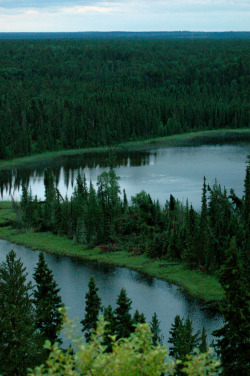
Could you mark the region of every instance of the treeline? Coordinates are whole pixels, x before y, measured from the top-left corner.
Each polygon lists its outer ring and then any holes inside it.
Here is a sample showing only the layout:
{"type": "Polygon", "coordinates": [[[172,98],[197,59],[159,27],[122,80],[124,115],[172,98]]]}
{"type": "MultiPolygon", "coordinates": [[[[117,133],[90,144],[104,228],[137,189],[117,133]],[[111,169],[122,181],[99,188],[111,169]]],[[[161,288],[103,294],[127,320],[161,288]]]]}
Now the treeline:
{"type": "Polygon", "coordinates": [[[90,40],[0,40],[0,119],[0,159],[4,159],[46,151],[94,146],[111,145],[126,141],[162,136],[203,129],[231,128],[248,127],[248,114],[249,108],[247,92],[249,81],[247,54],[249,47],[249,40],[163,40],[138,39],[90,40]]]}
{"type": "Polygon", "coordinates": [[[215,182],[214,186],[209,186],[204,179],[201,199],[202,203],[200,212],[195,211],[188,201],[183,205],[171,195],[162,209],[157,201],[153,201],[149,195],[144,190],[132,197],[129,204],[125,191],[120,195],[119,179],[112,168],[98,176],[96,190],[91,182],[87,187],[86,178],[78,173],[76,186],[71,198],[63,197],[55,186],[52,174],[48,169],[45,174],[45,201],[41,202],[32,196],[32,192],[23,185],[20,207],[16,204],[17,219],[15,224],[20,227],[32,227],[37,231],[51,231],[55,234],[64,234],[89,248],[97,246],[104,252],[114,252],[118,250],[127,250],[131,256],[145,254],[149,257],[185,261],[189,268],[199,269],[204,272],[215,273],[219,270],[225,259],[225,251],[229,246],[231,239],[235,237],[239,250],[239,254],[245,275],[249,280],[249,225],[250,169],[249,164],[246,169],[246,175],[244,185],[245,194],[243,198],[238,198],[232,189],[229,193],[215,182]]]}
{"type": "Polygon", "coordinates": [[[106,39],[118,39],[131,38],[162,39],[168,38],[172,39],[179,38],[183,39],[186,38],[192,38],[190,39],[198,38],[207,39],[205,38],[220,39],[250,39],[250,33],[248,32],[233,31],[221,32],[206,32],[174,31],[140,32],[133,32],[113,31],[108,32],[0,32],[0,39],[32,39],[30,40],[39,39],[106,39]]]}

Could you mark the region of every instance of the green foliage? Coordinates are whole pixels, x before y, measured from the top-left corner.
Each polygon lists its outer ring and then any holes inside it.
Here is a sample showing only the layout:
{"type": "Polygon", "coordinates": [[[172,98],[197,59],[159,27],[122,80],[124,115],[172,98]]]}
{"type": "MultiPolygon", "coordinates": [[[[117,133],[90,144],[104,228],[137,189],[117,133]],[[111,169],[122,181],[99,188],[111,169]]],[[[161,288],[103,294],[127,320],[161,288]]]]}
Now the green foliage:
{"type": "Polygon", "coordinates": [[[130,313],[132,302],[127,296],[126,289],[122,288],[119,295],[118,296],[116,304],[117,304],[117,308],[115,310],[115,333],[118,339],[121,338],[129,337],[130,334],[133,330],[133,322],[132,317],[130,313]]]}
{"type": "Polygon", "coordinates": [[[184,260],[190,269],[198,269],[202,272],[216,273],[223,262],[225,257],[225,251],[229,245],[230,238],[235,236],[239,245],[242,265],[244,269],[245,278],[249,280],[248,270],[249,228],[249,222],[246,218],[246,207],[248,200],[247,186],[249,168],[247,166],[245,184],[245,195],[241,201],[231,189],[230,196],[216,181],[212,187],[208,186],[204,177],[201,212],[196,212],[188,203],[184,206],[170,194],[170,200],[166,202],[164,209],[161,208],[158,201],[152,201],[151,196],[143,190],[131,198],[131,204],[128,203],[125,191],[123,201],[120,196],[119,178],[112,168],[97,177],[97,192],[91,181],[87,188],[86,178],[78,173],[77,180],[77,185],[70,201],[67,197],[63,199],[59,191],[55,188],[51,172],[47,170],[45,176],[45,203],[40,202],[23,186],[21,202],[22,216],[17,208],[16,227],[33,227],[37,230],[49,230],[57,234],[64,234],[78,242],[91,248],[97,246],[104,252],[126,250],[133,256],[144,254],[153,259],[159,258],[173,261],[184,260]]]}
{"type": "Polygon", "coordinates": [[[62,322],[62,318],[59,312],[59,308],[63,306],[61,298],[59,294],[60,289],[58,287],[54,279],[52,271],[48,267],[43,252],[39,252],[39,259],[33,275],[36,285],[34,291],[34,297],[33,301],[35,306],[36,320],[36,326],[39,332],[42,337],[42,341],[49,340],[53,343],[59,340],[59,334],[62,322]]]}
{"type": "Polygon", "coordinates": [[[159,343],[160,344],[162,345],[163,338],[164,338],[162,334],[161,335],[160,323],[159,321],[156,313],[154,313],[152,319],[151,323],[150,321],[150,326],[152,334],[152,341],[155,346],[159,343]]]}
{"type": "Polygon", "coordinates": [[[16,255],[14,251],[10,251],[6,257],[6,261],[0,264],[0,372],[2,376],[26,375],[27,367],[32,367],[38,364],[43,351],[35,325],[35,313],[32,304],[32,287],[31,283],[26,281],[27,275],[20,259],[16,259],[16,255]]]}
{"type": "MultiPolygon", "coordinates": [[[[194,334],[191,320],[188,317],[185,322],[181,319],[179,315],[177,315],[170,331],[170,337],[168,341],[171,344],[169,354],[176,359],[184,361],[187,355],[193,355],[195,350],[199,345],[200,340],[199,336],[199,332],[194,334]]],[[[182,370],[183,365],[177,363],[176,372],[179,375],[183,375],[183,368],[182,370]]],[[[203,336],[201,340],[200,347],[202,347],[201,353],[203,352],[205,345],[204,341],[205,339],[205,333],[203,330],[203,336]]]]}
{"type": "Polygon", "coordinates": [[[104,308],[103,312],[103,316],[106,323],[104,331],[104,336],[103,334],[104,339],[103,343],[106,347],[106,351],[109,352],[111,352],[112,348],[112,339],[114,335],[115,331],[115,327],[116,323],[115,321],[114,312],[110,304],[108,306],[104,308]]]}
{"type": "Polygon", "coordinates": [[[200,338],[200,342],[199,349],[201,353],[203,353],[207,352],[208,348],[207,343],[207,337],[206,332],[204,327],[203,326],[202,333],[200,338]]]}
{"type": "Polygon", "coordinates": [[[10,158],[50,150],[67,149],[108,145],[114,145],[122,141],[162,136],[203,129],[230,128],[248,127],[248,64],[246,51],[249,47],[249,40],[243,40],[193,40],[141,39],[86,40],[52,40],[0,41],[0,89],[3,94],[0,100],[0,134],[5,136],[0,138],[0,158],[10,158]]]}
{"type": "MultiPolygon", "coordinates": [[[[135,332],[131,334],[128,338],[116,340],[113,336],[112,352],[107,352],[106,348],[103,344],[103,338],[106,323],[100,317],[96,330],[92,335],[92,341],[88,344],[84,344],[81,338],[77,337],[72,331],[72,325],[65,315],[65,320],[74,346],[65,352],[56,345],[52,345],[47,341],[46,348],[50,350],[50,354],[46,364],[42,365],[28,375],[33,376],[49,375],[53,376],[65,374],[71,376],[85,375],[86,376],[123,376],[127,375],[132,376],[159,376],[164,373],[172,376],[175,363],[167,357],[167,352],[165,347],[158,344],[153,346],[149,325],[145,324],[141,324],[137,326],[135,332]]],[[[186,375],[195,376],[212,376],[216,374],[219,364],[217,360],[212,358],[209,352],[202,354],[197,353],[191,358],[184,361],[186,375]]]]}
{"type": "Polygon", "coordinates": [[[220,281],[225,291],[225,300],[221,309],[224,316],[225,324],[222,328],[212,333],[217,337],[219,337],[216,346],[221,359],[223,369],[222,374],[224,376],[248,376],[250,368],[249,353],[249,343],[250,325],[249,321],[250,313],[250,297],[249,293],[238,259],[238,251],[235,238],[232,238],[230,245],[226,253],[226,258],[220,272],[220,281]]]}
{"type": "Polygon", "coordinates": [[[101,309],[101,300],[97,292],[98,292],[98,288],[95,283],[95,280],[93,276],[91,276],[88,286],[89,288],[88,292],[86,293],[85,304],[85,316],[83,320],[81,322],[83,326],[83,327],[82,331],[85,332],[85,337],[87,342],[89,342],[91,337],[91,334],[92,330],[96,328],[97,320],[99,314],[101,309]]]}

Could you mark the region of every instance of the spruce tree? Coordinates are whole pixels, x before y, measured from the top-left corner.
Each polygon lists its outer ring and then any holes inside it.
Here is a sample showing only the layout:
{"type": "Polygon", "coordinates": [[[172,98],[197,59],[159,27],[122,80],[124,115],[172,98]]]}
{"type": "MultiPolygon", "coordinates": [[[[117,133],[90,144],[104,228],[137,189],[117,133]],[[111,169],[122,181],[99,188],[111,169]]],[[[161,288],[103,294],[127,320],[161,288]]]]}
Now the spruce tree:
{"type": "Polygon", "coordinates": [[[250,350],[249,346],[250,326],[249,320],[250,314],[250,296],[249,291],[245,285],[240,265],[238,261],[238,251],[235,238],[232,238],[230,245],[226,253],[226,259],[224,264],[221,269],[219,280],[225,291],[225,300],[221,309],[224,316],[225,324],[221,329],[214,331],[214,335],[219,338],[216,344],[216,347],[221,359],[223,369],[222,374],[224,376],[245,376],[249,375],[250,367],[250,350]]]}
{"type": "Polygon", "coordinates": [[[54,186],[54,181],[53,176],[51,171],[47,170],[46,169],[44,178],[45,192],[45,203],[44,222],[45,228],[51,229],[51,228],[54,224],[54,209],[56,196],[56,192],[54,186]]]}
{"type": "Polygon", "coordinates": [[[126,289],[122,288],[119,295],[118,294],[117,303],[117,307],[115,311],[116,333],[118,338],[122,338],[129,337],[130,334],[133,330],[133,321],[130,313],[132,302],[127,296],[126,289]]]}
{"type": "Polygon", "coordinates": [[[163,339],[164,338],[162,334],[161,333],[160,325],[160,321],[159,321],[156,313],[155,312],[150,323],[151,330],[153,335],[152,338],[153,345],[155,345],[155,347],[158,343],[162,345],[163,339]]]}
{"type": "Polygon", "coordinates": [[[36,316],[36,326],[45,341],[47,339],[52,342],[59,341],[59,333],[62,323],[62,319],[61,315],[58,310],[63,306],[61,298],[59,294],[60,289],[58,287],[54,279],[52,271],[48,267],[43,252],[39,252],[39,259],[33,275],[36,285],[34,292],[34,300],[36,316]]]}
{"type": "Polygon", "coordinates": [[[0,264],[0,374],[6,376],[13,376],[26,375],[27,368],[37,365],[40,360],[42,348],[39,348],[38,336],[35,325],[35,317],[32,305],[32,287],[31,282],[27,282],[27,274],[20,259],[16,259],[16,255],[14,251],[10,251],[6,257],[6,261],[0,264]]]}
{"type": "Polygon", "coordinates": [[[204,177],[202,193],[202,204],[200,217],[199,224],[199,233],[198,237],[199,251],[198,256],[200,265],[203,266],[207,265],[209,249],[209,238],[208,223],[208,219],[207,198],[207,191],[206,178],[204,177]]]}
{"type": "Polygon", "coordinates": [[[207,344],[207,337],[206,332],[204,327],[203,326],[202,333],[200,339],[200,343],[199,348],[200,352],[204,353],[207,352],[208,347],[207,344]]]}
{"type": "Polygon", "coordinates": [[[196,217],[196,213],[192,206],[193,205],[191,205],[188,216],[187,226],[186,247],[186,253],[185,258],[190,268],[195,268],[198,264],[198,260],[197,239],[197,228],[196,217]]]}
{"type": "Polygon", "coordinates": [[[98,294],[98,287],[96,286],[95,279],[92,275],[90,279],[88,285],[89,289],[85,297],[85,316],[81,323],[83,327],[82,331],[85,332],[85,337],[87,342],[90,342],[91,337],[91,333],[96,327],[98,316],[101,310],[101,299],[98,294]]]}
{"type": "MultiPolygon", "coordinates": [[[[181,319],[179,315],[177,315],[170,331],[170,337],[168,341],[171,344],[169,352],[170,356],[172,356],[176,359],[184,361],[186,359],[186,355],[193,353],[194,348],[199,345],[199,332],[193,335],[193,329],[191,320],[188,317],[185,322],[181,319]]],[[[181,370],[183,366],[177,364],[176,371],[178,375],[185,375],[181,370]]]]}
{"type": "Polygon", "coordinates": [[[111,352],[112,350],[112,341],[110,337],[111,336],[115,334],[115,322],[114,313],[112,308],[111,305],[108,305],[108,306],[104,308],[104,319],[107,323],[106,327],[105,325],[104,340],[104,345],[107,346],[106,350],[107,352],[111,352]]]}
{"type": "MultiPolygon", "coordinates": [[[[245,222],[249,226],[250,226],[250,184],[250,153],[247,157],[247,161],[246,174],[244,182],[244,192],[243,211],[243,215],[245,222]]],[[[249,228],[248,226],[248,230],[249,228]]]]}
{"type": "Polygon", "coordinates": [[[146,319],[144,314],[139,312],[137,308],[133,316],[133,319],[134,325],[141,324],[146,322],[146,319]]]}

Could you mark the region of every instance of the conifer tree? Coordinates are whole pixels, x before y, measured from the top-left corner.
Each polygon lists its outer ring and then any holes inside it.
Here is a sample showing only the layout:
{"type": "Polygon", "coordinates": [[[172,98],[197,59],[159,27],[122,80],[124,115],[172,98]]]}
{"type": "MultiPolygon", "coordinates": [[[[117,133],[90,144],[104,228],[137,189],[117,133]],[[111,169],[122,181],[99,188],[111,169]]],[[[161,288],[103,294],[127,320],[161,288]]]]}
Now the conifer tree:
{"type": "Polygon", "coordinates": [[[196,267],[198,263],[197,244],[197,228],[196,217],[196,213],[192,206],[193,205],[191,205],[188,216],[187,227],[186,250],[186,260],[188,263],[190,268],[192,268],[196,267]]]}
{"type": "Polygon", "coordinates": [[[207,191],[206,178],[204,177],[202,193],[202,204],[200,217],[199,226],[199,233],[198,237],[199,251],[198,256],[200,265],[204,266],[207,262],[207,258],[209,251],[209,241],[208,224],[208,220],[207,199],[207,191]]]}
{"type": "Polygon", "coordinates": [[[35,325],[35,317],[31,299],[32,289],[31,282],[27,282],[27,274],[20,259],[16,259],[16,255],[14,251],[10,251],[6,257],[6,261],[0,264],[0,374],[6,376],[19,376],[26,375],[27,367],[32,367],[38,364],[42,350],[39,346],[38,336],[35,325]]]}
{"type": "Polygon", "coordinates": [[[246,174],[244,182],[244,199],[243,214],[245,222],[249,227],[250,225],[250,153],[247,157],[247,161],[246,174]]]}
{"type": "Polygon", "coordinates": [[[203,327],[200,339],[200,343],[199,348],[200,352],[204,353],[207,352],[208,348],[207,343],[207,337],[206,332],[204,327],[203,327]]]}
{"type": "Polygon", "coordinates": [[[250,285],[250,251],[249,253],[250,245],[250,155],[248,155],[246,171],[246,174],[244,182],[244,189],[243,212],[243,225],[244,229],[243,233],[244,235],[244,239],[241,251],[243,271],[245,275],[245,278],[248,284],[249,287],[250,285]]]}
{"type": "Polygon", "coordinates": [[[103,311],[104,317],[104,319],[107,323],[105,327],[104,338],[104,346],[105,344],[107,346],[107,350],[109,353],[112,349],[112,345],[111,347],[112,341],[113,340],[109,337],[115,334],[115,322],[114,313],[112,308],[111,305],[108,305],[108,306],[104,308],[104,313],[103,311]]]}
{"type": "MultiPolygon", "coordinates": [[[[199,342],[199,332],[193,334],[193,329],[191,320],[188,317],[185,322],[181,319],[179,315],[177,315],[170,331],[170,337],[168,341],[171,344],[169,354],[175,358],[184,361],[187,355],[193,353],[194,348],[198,346],[199,342]]],[[[178,375],[185,375],[181,370],[182,366],[178,364],[176,368],[178,375]]]]}
{"type": "Polygon", "coordinates": [[[87,204],[84,208],[84,216],[86,228],[86,233],[87,241],[92,243],[97,244],[97,241],[100,240],[101,235],[102,231],[101,232],[102,222],[102,215],[99,204],[97,199],[96,192],[92,183],[91,181],[90,184],[88,199],[87,204]]]}
{"type": "Polygon", "coordinates": [[[98,287],[96,286],[95,279],[92,275],[91,277],[88,284],[89,289],[85,297],[85,316],[81,323],[83,327],[82,331],[85,332],[85,337],[87,342],[90,342],[91,337],[91,333],[96,327],[98,316],[101,310],[101,299],[98,294],[98,287]]]}
{"type": "Polygon", "coordinates": [[[141,324],[146,322],[146,319],[144,314],[139,312],[137,308],[133,316],[133,320],[134,324],[135,325],[140,323],[141,324]]]}
{"type": "Polygon", "coordinates": [[[36,326],[45,341],[47,339],[53,343],[59,340],[59,332],[62,324],[62,320],[61,315],[58,310],[63,306],[61,298],[59,294],[60,290],[57,285],[54,279],[52,271],[48,267],[43,252],[39,252],[39,259],[33,275],[36,285],[34,292],[34,300],[36,316],[36,326]]]}
{"type": "Polygon", "coordinates": [[[249,345],[250,325],[249,321],[250,313],[250,294],[244,283],[244,279],[242,277],[242,272],[238,260],[238,251],[235,238],[232,238],[230,245],[226,253],[226,259],[224,264],[221,269],[219,280],[225,291],[225,300],[222,306],[222,312],[224,316],[225,324],[221,329],[214,331],[214,335],[219,338],[216,344],[216,347],[221,359],[223,369],[222,374],[224,376],[245,376],[249,375],[250,365],[250,352],[249,345]]]}
{"type": "Polygon", "coordinates": [[[156,313],[154,313],[151,320],[150,325],[152,333],[152,341],[155,346],[159,343],[160,344],[162,345],[164,336],[161,333],[160,325],[160,321],[159,321],[156,313]]]}
{"type": "Polygon", "coordinates": [[[119,295],[118,294],[117,303],[117,307],[115,310],[115,321],[116,333],[118,338],[127,337],[128,337],[133,330],[133,321],[130,313],[132,302],[127,296],[126,289],[122,288],[119,295]]]}
{"type": "Polygon", "coordinates": [[[53,176],[51,171],[47,170],[46,169],[44,178],[45,192],[45,208],[44,223],[45,227],[49,229],[53,226],[54,222],[54,209],[56,196],[56,192],[54,186],[53,176]]]}

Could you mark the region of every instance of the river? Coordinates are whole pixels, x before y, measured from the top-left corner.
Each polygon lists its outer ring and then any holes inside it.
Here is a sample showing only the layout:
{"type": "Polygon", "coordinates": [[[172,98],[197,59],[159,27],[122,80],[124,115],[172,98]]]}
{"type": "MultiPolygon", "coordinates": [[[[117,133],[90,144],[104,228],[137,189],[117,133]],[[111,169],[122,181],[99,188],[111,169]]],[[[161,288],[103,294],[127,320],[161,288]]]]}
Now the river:
{"type": "MultiPolygon", "coordinates": [[[[189,295],[182,291],[175,285],[158,279],[147,276],[141,273],[124,268],[115,267],[108,265],[66,257],[49,254],[44,254],[49,267],[53,270],[54,277],[61,290],[60,292],[63,302],[66,307],[70,307],[69,314],[71,318],[77,317],[81,320],[84,316],[85,302],[85,295],[88,289],[88,283],[91,275],[94,275],[104,307],[110,304],[115,309],[118,294],[123,287],[126,289],[128,297],[132,299],[132,313],[137,309],[145,314],[147,321],[151,321],[154,312],[156,312],[161,323],[160,325],[164,338],[164,344],[166,344],[169,337],[169,331],[176,315],[187,318],[189,316],[193,323],[194,331],[201,330],[204,325],[207,332],[209,342],[212,342],[212,331],[221,327],[222,323],[222,318],[220,314],[200,309],[200,305],[198,300],[190,297],[189,295]]],[[[29,248],[14,244],[4,240],[0,240],[0,262],[4,261],[8,252],[12,249],[16,252],[18,258],[21,258],[29,277],[28,280],[32,280],[32,275],[38,260],[38,251],[33,251],[29,248]]]]}

